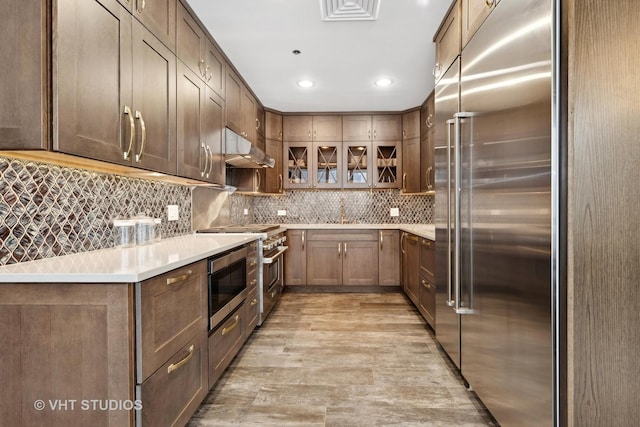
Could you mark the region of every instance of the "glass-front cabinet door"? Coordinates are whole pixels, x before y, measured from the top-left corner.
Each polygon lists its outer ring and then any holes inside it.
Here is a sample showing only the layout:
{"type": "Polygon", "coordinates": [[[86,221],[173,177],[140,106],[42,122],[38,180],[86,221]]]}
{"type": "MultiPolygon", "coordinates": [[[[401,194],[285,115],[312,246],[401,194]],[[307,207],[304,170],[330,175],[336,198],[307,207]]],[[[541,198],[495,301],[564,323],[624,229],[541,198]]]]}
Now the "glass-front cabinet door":
{"type": "Polygon", "coordinates": [[[341,143],[313,142],[314,154],[314,176],[313,187],[320,188],[340,188],[342,185],[341,157],[342,159],[341,143]]]}
{"type": "Polygon", "coordinates": [[[343,188],[371,188],[373,181],[371,167],[371,143],[363,142],[345,142],[343,148],[343,188]]]}
{"type": "Polygon", "coordinates": [[[400,188],[402,176],[401,145],[400,141],[388,141],[384,142],[377,142],[373,143],[374,159],[375,163],[373,167],[374,173],[374,188],[400,188]]]}
{"type": "Polygon", "coordinates": [[[310,188],[313,182],[312,177],[312,169],[311,165],[312,157],[312,144],[309,142],[285,142],[283,147],[286,161],[285,165],[286,177],[284,181],[284,187],[289,189],[298,188],[310,188]]]}

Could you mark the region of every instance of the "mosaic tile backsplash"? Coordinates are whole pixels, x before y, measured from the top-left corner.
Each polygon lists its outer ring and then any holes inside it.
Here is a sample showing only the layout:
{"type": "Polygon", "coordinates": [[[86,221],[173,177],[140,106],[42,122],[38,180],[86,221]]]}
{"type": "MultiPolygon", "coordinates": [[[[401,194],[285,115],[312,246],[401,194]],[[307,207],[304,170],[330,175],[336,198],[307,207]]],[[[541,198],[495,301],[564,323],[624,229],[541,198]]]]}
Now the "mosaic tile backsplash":
{"type": "Polygon", "coordinates": [[[344,203],[345,215],[347,220],[352,223],[374,224],[383,223],[401,224],[432,223],[433,196],[417,195],[402,195],[399,190],[369,191],[348,190],[344,191],[318,190],[306,190],[304,191],[288,191],[284,196],[255,196],[253,204],[253,218],[255,223],[300,223],[305,224],[328,223],[340,223],[341,215],[341,204],[344,203]],[[399,208],[399,217],[390,217],[390,208],[399,208]],[[277,216],[277,210],[287,210],[287,216],[277,216]]]}
{"type": "Polygon", "coordinates": [[[163,219],[161,230],[163,237],[171,237],[191,232],[191,199],[189,187],[78,169],[62,167],[36,162],[0,157],[0,265],[8,264],[111,247],[114,243],[112,220],[117,217],[129,217],[141,212],[163,219]],[[180,205],[180,221],[166,222],[166,208],[168,204],[180,205]]]}

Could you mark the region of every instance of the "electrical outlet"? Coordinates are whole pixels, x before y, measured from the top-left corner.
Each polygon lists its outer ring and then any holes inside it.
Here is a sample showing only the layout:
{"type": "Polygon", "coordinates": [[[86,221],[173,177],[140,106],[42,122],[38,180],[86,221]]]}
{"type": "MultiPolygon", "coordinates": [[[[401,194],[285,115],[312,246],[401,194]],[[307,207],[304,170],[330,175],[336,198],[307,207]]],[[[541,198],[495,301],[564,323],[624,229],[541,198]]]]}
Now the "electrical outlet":
{"type": "Polygon", "coordinates": [[[249,214],[249,210],[246,208],[244,208],[243,212],[243,216],[244,214],[245,216],[249,214]]]}
{"type": "Polygon", "coordinates": [[[399,208],[390,208],[390,216],[393,217],[398,217],[399,215],[399,208]]]}
{"type": "Polygon", "coordinates": [[[285,216],[287,215],[287,211],[285,210],[279,210],[281,209],[277,210],[277,216],[285,216]]]}
{"type": "Polygon", "coordinates": [[[178,221],[179,219],[179,206],[177,205],[168,205],[167,208],[167,217],[168,221],[178,221]]]}

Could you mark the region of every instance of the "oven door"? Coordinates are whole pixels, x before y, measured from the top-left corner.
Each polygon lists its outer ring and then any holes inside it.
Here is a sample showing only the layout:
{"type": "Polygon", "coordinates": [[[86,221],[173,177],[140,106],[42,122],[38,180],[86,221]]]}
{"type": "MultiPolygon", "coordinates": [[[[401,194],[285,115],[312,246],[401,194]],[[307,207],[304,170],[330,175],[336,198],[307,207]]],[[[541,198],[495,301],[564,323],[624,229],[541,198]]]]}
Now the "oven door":
{"type": "Polygon", "coordinates": [[[271,310],[279,298],[284,285],[284,254],[288,248],[287,246],[280,246],[275,250],[264,255],[263,262],[263,295],[262,318],[264,319],[271,310]]]}

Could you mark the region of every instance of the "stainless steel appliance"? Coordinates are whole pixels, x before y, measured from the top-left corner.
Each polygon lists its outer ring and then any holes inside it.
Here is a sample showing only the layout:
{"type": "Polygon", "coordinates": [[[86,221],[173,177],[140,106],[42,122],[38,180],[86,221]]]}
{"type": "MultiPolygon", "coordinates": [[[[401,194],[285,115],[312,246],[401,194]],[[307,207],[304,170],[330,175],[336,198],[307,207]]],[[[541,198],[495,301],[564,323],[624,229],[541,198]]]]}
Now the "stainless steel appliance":
{"type": "Polygon", "coordinates": [[[258,326],[262,324],[281,296],[284,285],[283,259],[288,247],[283,245],[286,241],[285,229],[278,225],[249,224],[251,225],[234,225],[218,226],[206,229],[196,230],[196,233],[240,233],[259,234],[258,247],[258,275],[257,279],[259,307],[258,326]]]}
{"type": "Polygon", "coordinates": [[[208,260],[208,295],[209,330],[212,330],[241,304],[242,304],[246,297],[246,262],[248,250],[245,246],[214,257],[208,260]]]}
{"type": "Polygon", "coordinates": [[[460,56],[436,84],[435,95],[436,127],[436,269],[437,296],[436,337],[469,384],[501,425],[554,425],[557,412],[557,350],[555,328],[555,293],[551,270],[556,254],[552,252],[552,184],[556,143],[552,117],[557,113],[553,95],[554,0],[502,0],[464,48],[460,56]]]}

